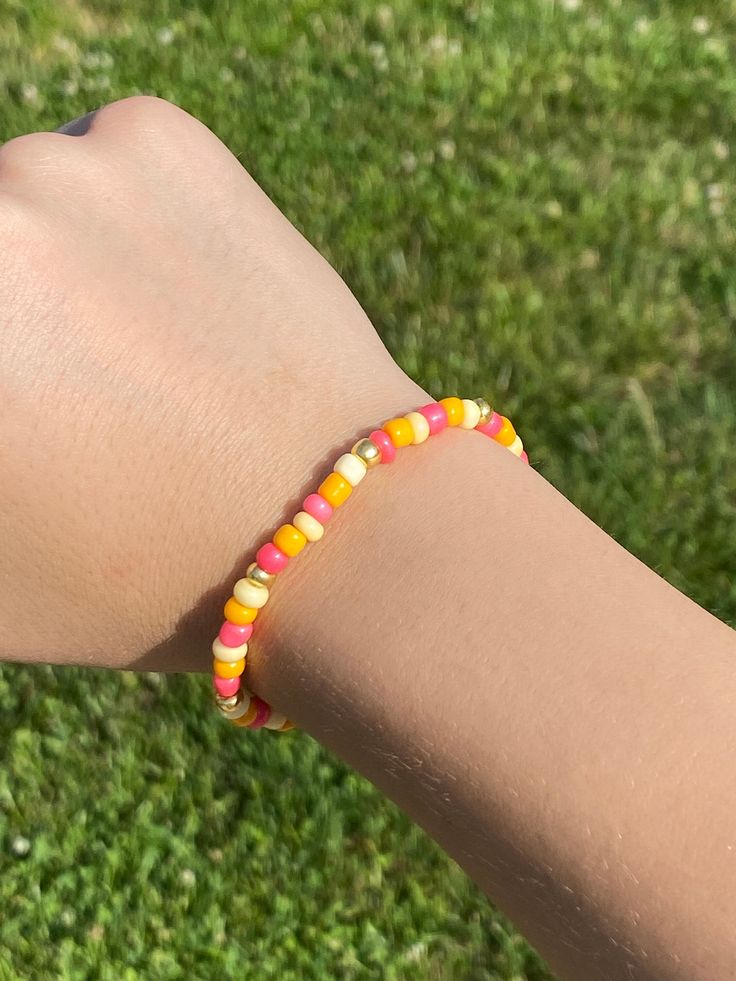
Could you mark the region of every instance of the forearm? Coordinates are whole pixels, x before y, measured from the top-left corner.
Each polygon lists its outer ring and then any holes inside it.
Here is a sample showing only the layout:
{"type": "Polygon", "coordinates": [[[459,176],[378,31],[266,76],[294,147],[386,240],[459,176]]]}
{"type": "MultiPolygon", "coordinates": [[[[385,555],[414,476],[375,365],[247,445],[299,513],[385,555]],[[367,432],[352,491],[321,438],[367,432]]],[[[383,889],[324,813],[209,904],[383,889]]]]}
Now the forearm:
{"type": "Polygon", "coordinates": [[[376,469],[337,516],[319,546],[310,547],[281,579],[252,650],[250,681],[258,691],[367,776],[426,828],[512,918],[564,978],[707,978],[732,976],[736,967],[732,773],[736,771],[735,634],[622,549],[529,468],[480,435],[448,431],[424,446],[403,450],[393,465],[376,469]]]}

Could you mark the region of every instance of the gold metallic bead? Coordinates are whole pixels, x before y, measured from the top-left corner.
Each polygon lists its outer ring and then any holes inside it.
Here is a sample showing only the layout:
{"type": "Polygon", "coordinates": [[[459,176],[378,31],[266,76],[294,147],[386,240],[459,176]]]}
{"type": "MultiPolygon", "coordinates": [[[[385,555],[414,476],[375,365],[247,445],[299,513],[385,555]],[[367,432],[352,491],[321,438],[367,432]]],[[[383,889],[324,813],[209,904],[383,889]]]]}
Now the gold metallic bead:
{"type": "Polygon", "coordinates": [[[243,714],[250,702],[250,698],[241,687],[233,696],[224,697],[217,694],[215,696],[216,705],[221,714],[227,718],[238,717],[243,714]]]}
{"type": "Polygon", "coordinates": [[[224,709],[230,709],[236,707],[242,700],[244,696],[242,688],[229,696],[223,696],[216,692],[215,697],[218,706],[224,709]]]}
{"type": "Polygon", "coordinates": [[[478,425],[483,425],[489,422],[493,411],[491,405],[483,398],[477,398],[473,400],[479,406],[480,412],[480,419],[478,425]]]}
{"type": "Polygon", "coordinates": [[[374,441],[367,437],[359,440],[352,448],[351,453],[363,462],[365,466],[369,469],[377,465],[381,462],[381,452],[379,447],[374,441]]]}
{"type": "Polygon", "coordinates": [[[258,566],[257,563],[253,562],[248,567],[246,571],[246,577],[261,585],[268,587],[271,587],[275,581],[276,575],[267,572],[258,566]]]}

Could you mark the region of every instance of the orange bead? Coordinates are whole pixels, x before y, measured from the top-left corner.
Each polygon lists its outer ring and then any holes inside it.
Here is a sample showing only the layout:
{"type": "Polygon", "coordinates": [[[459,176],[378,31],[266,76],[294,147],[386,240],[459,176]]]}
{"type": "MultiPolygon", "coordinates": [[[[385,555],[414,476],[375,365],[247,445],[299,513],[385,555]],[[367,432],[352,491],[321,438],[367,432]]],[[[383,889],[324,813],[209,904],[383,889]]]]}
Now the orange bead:
{"type": "Polygon", "coordinates": [[[258,609],[244,606],[235,599],[235,597],[231,597],[225,605],[224,610],[225,619],[234,624],[239,625],[244,625],[252,623],[255,619],[258,613],[258,609]]]}
{"type": "Polygon", "coordinates": [[[242,674],[245,668],[245,659],[242,658],[234,662],[227,662],[221,661],[215,658],[213,668],[215,674],[219,677],[227,679],[238,677],[242,674]]]}
{"type": "Polygon", "coordinates": [[[304,548],[307,542],[307,537],[292,524],[288,523],[281,526],[273,536],[273,544],[281,551],[289,557],[294,557],[304,548]]]}
{"type": "Polygon", "coordinates": [[[257,712],[257,704],[254,698],[251,701],[248,710],[241,716],[233,721],[236,726],[242,727],[247,726],[255,719],[257,712]]]}
{"type": "Polygon", "coordinates": [[[413,442],[414,434],[410,421],[404,417],[400,417],[389,420],[385,423],[382,428],[389,436],[392,442],[395,447],[402,447],[410,445],[413,442]]]}
{"type": "Polygon", "coordinates": [[[456,426],[461,424],[464,418],[464,408],[462,400],[457,397],[447,397],[440,400],[440,404],[444,407],[447,414],[447,422],[448,426],[456,426]]]}
{"type": "Polygon", "coordinates": [[[499,431],[493,438],[502,445],[509,446],[513,443],[516,436],[516,432],[512,424],[508,418],[504,416],[501,416],[503,424],[499,431]]]}
{"type": "Polygon", "coordinates": [[[318,489],[318,494],[324,498],[333,507],[338,507],[349,497],[352,492],[352,486],[339,474],[335,472],[331,472],[324,480],[318,489]]]}

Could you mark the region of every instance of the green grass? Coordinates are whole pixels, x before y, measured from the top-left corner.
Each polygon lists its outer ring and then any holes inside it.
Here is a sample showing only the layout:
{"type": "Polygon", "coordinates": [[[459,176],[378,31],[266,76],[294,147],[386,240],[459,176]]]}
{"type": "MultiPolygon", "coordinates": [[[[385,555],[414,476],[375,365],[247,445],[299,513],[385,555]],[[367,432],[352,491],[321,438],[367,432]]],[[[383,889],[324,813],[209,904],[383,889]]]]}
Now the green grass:
{"type": "MultiPolygon", "coordinates": [[[[287,214],[330,259],[353,288],[400,364],[431,392],[486,392],[518,421],[540,471],[619,541],[717,616],[736,623],[736,489],[734,383],[736,376],[736,141],[736,8],[726,3],[564,2],[326,2],[169,3],[0,0],[0,138],[56,125],[107,101],[143,90],[170,98],[200,117],[227,143],[287,214]]],[[[220,723],[209,708],[206,680],[6,666],[0,675],[0,978],[145,979],[256,977],[267,979],[546,979],[552,977],[523,940],[443,853],[368,785],[303,734],[244,736],[220,723]]]]}

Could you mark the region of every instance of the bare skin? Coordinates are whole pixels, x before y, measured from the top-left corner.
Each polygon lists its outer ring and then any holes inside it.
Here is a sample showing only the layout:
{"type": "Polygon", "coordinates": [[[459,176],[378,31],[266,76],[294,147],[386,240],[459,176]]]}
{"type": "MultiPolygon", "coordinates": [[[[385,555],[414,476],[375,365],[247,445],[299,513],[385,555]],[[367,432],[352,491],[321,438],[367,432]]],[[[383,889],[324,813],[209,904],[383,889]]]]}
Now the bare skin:
{"type": "MultiPolygon", "coordinates": [[[[251,686],[368,777],[427,829],[512,918],[564,979],[721,979],[736,976],[736,777],[736,634],[618,546],[531,469],[479,434],[450,431],[373,472],[330,525],[324,539],[286,569],[261,620],[247,676],[251,686]]],[[[256,545],[290,514],[339,452],[380,421],[428,399],[395,365],[347,287],[272,205],[218,140],[198,121],[159,100],[133,99],[107,107],[71,134],[33,134],[0,149],[0,303],[4,332],[0,358],[0,654],[7,659],[167,670],[206,670],[223,600],[256,545]],[[42,597],[43,616],[28,616],[29,597],[42,597]]]]}

